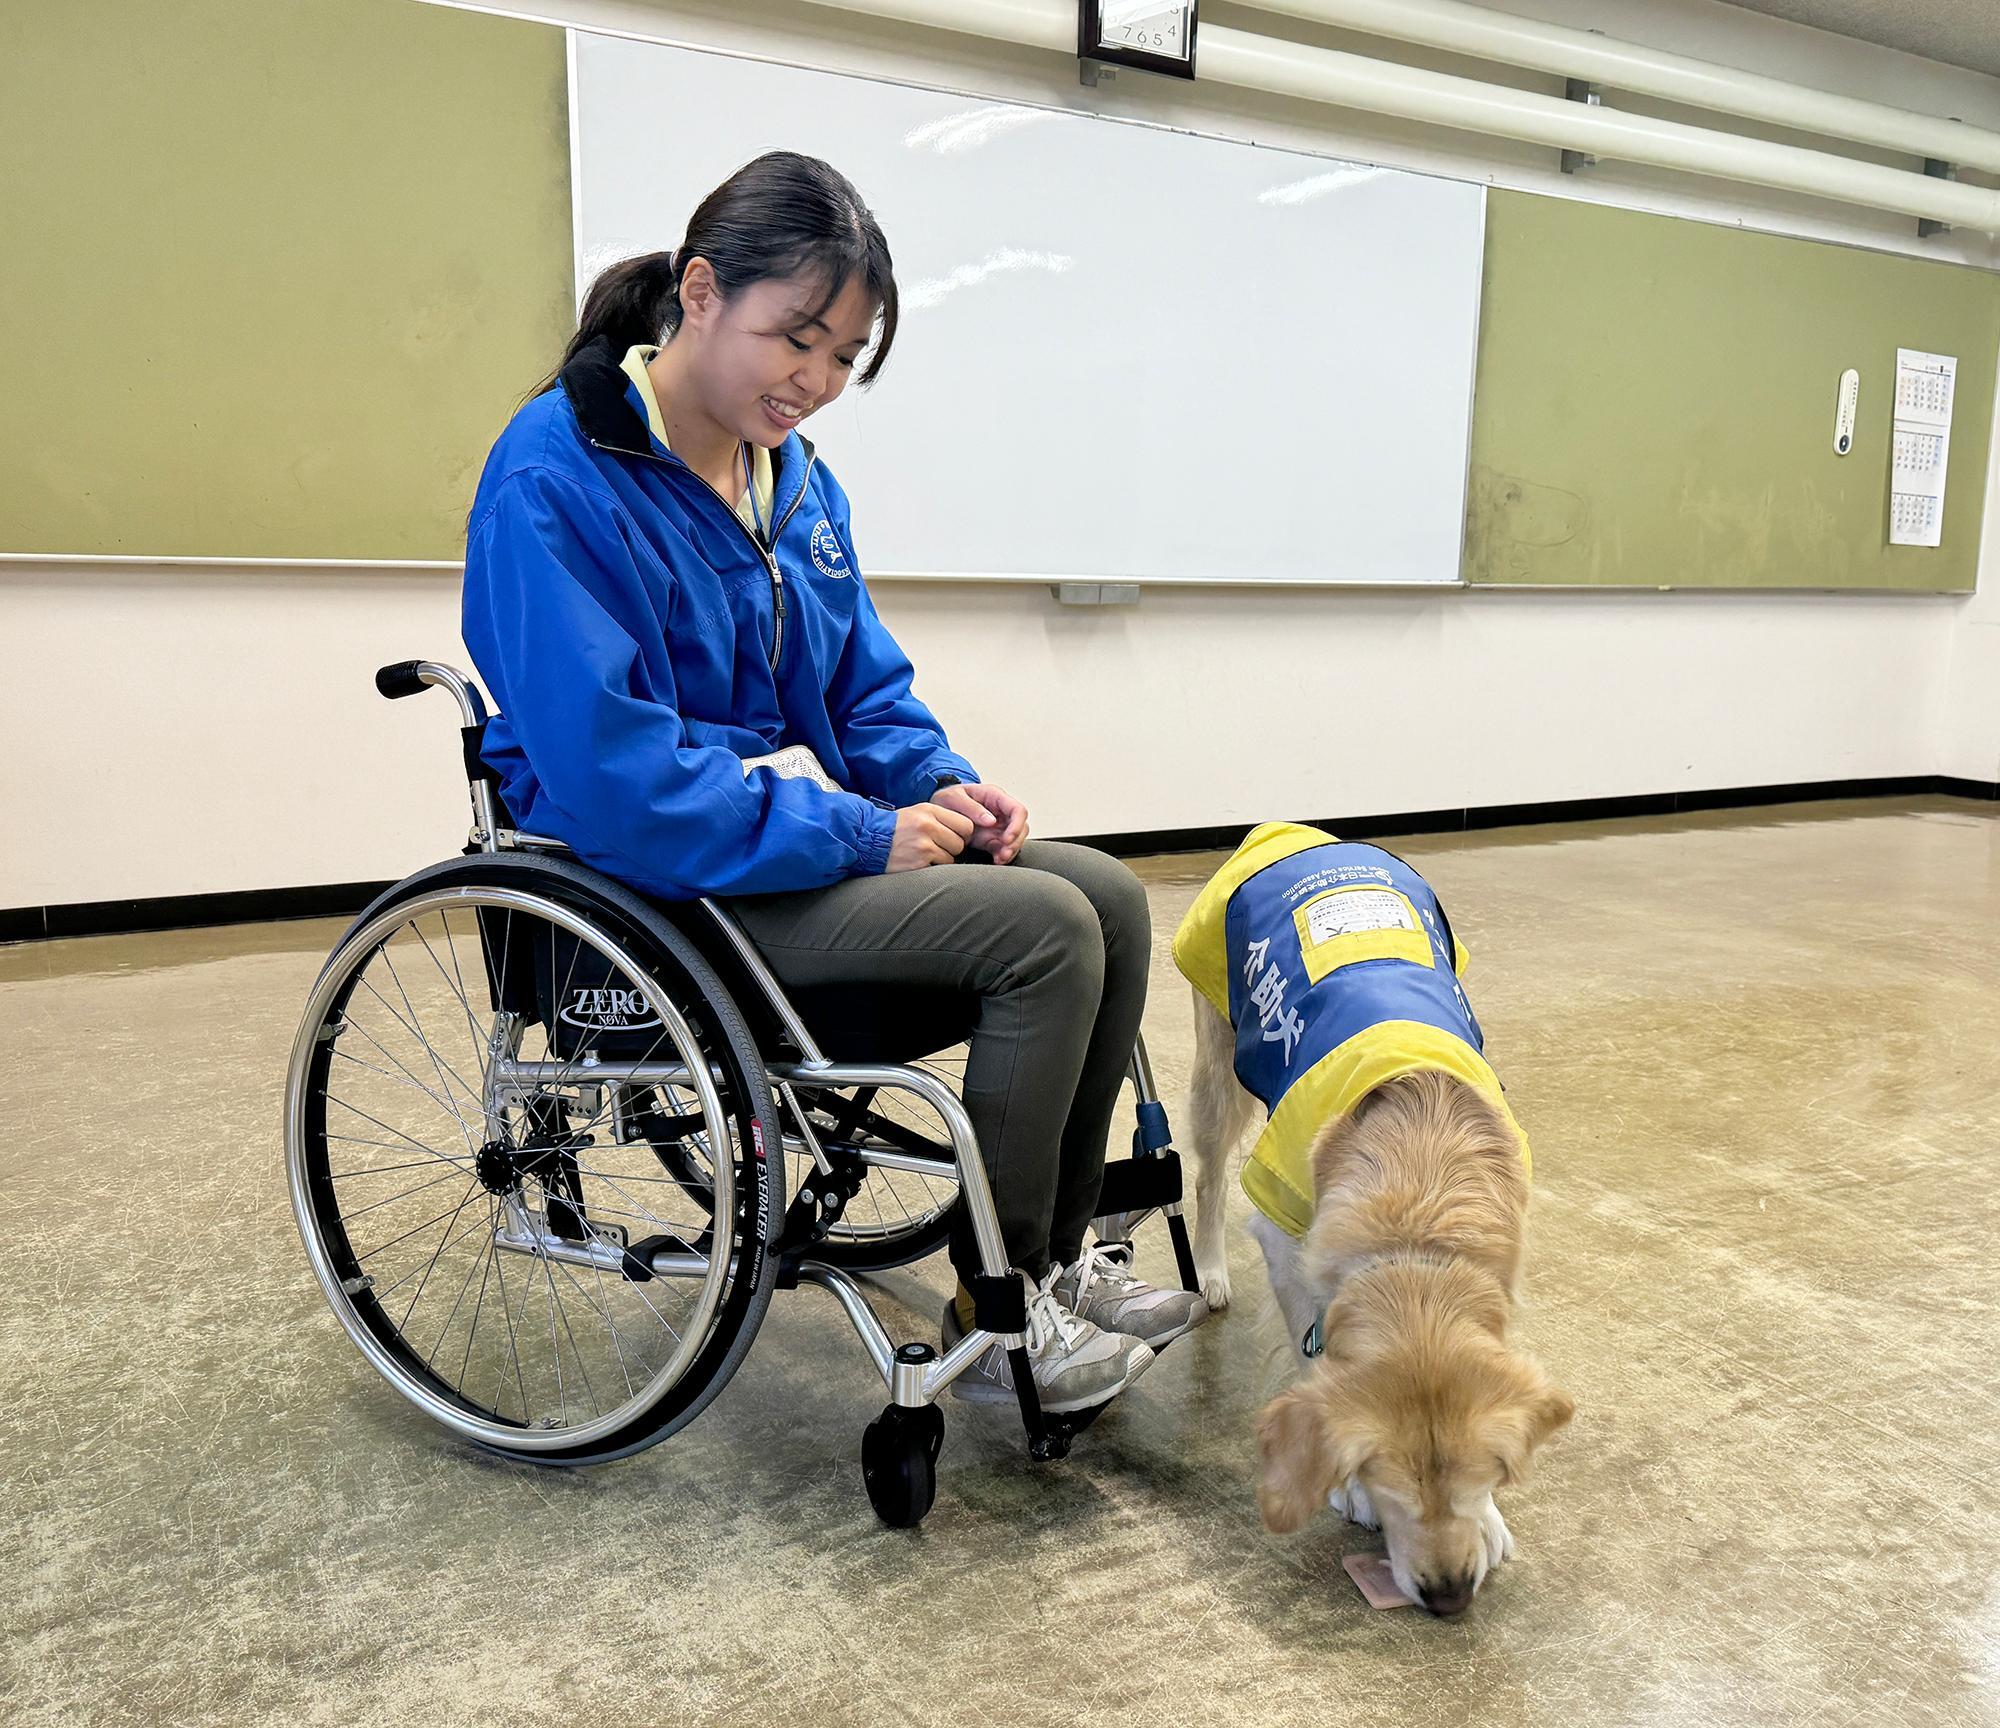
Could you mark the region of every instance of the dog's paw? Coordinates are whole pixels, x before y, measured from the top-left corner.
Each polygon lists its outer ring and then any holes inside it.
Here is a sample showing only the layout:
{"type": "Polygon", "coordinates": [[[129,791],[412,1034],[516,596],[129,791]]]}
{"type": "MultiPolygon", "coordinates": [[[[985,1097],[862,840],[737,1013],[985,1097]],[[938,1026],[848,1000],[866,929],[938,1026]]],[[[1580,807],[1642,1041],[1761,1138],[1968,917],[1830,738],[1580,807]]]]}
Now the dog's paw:
{"type": "Polygon", "coordinates": [[[1380,1530],[1381,1524],[1366,1490],[1358,1479],[1351,1479],[1344,1488],[1335,1488],[1329,1492],[1328,1503],[1331,1508],[1356,1524],[1372,1530],[1380,1530]]]}
{"type": "Polygon", "coordinates": [[[1202,1295],[1211,1313],[1228,1307],[1231,1299],[1231,1281],[1226,1265],[1218,1263],[1212,1266],[1197,1264],[1198,1279],[1202,1295]]]}
{"type": "Polygon", "coordinates": [[[1489,1569],[1497,1566],[1512,1557],[1515,1551],[1515,1543],[1510,1531],[1494,1501],[1489,1496],[1481,1512],[1481,1530],[1489,1569]]]}

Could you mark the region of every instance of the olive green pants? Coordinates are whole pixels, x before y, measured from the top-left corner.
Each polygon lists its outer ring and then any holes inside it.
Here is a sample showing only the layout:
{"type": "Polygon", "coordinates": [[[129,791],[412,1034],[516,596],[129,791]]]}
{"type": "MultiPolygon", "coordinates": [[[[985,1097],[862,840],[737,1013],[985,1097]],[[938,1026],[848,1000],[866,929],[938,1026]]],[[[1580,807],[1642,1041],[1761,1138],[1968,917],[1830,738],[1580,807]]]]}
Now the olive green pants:
{"type": "MultiPolygon", "coordinates": [[[[1033,1277],[1077,1258],[1098,1198],[1112,1113],[1140,1029],[1151,953],[1149,908],[1143,887],[1124,865],[1087,847],[1030,840],[1011,866],[954,865],[851,879],[821,890],[737,899],[731,905],[781,981],[790,987],[903,984],[962,991],[978,999],[962,1097],[981,1146],[1008,1258],[1033,1277]]],[[[960,1207],[951,1238],[952,1262],[963,1279],[980,1270],[970,1226],[960,1207]]]]}

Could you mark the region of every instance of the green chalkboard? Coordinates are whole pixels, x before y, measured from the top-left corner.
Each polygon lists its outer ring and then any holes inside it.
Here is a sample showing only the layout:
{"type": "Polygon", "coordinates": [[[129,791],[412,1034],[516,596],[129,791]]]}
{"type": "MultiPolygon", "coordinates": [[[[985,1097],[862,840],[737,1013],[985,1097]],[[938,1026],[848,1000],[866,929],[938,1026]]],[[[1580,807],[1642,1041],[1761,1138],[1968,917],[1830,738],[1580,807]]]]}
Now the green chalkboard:
{"type": "Polygon", "coordinates": [[[2000,330],[2000,273],[1529,194],[1494,192],[1490,197],[1463,574],[1474,584],[1970,591],[1975,581],[2000,330]],[[1891,427],[1898,346],[1957,356],[1958,371],[1942,545],[1933,550],[1888,545],[1891,427]],[[1844,458],[1832,449],[1838,378],[1851,366],[1861,374],[1856,445],[1844,458]]]}
{"type": "Polygon", "coordinates": [[[0,552],[388,560],[457,558],[479,463],[513,406],[552,364],[573,321],[564,42],[557,28],[398,0],[95,0],[11,7],[0,59],[0,372],[9,396],[0,420],[0,552]]]}

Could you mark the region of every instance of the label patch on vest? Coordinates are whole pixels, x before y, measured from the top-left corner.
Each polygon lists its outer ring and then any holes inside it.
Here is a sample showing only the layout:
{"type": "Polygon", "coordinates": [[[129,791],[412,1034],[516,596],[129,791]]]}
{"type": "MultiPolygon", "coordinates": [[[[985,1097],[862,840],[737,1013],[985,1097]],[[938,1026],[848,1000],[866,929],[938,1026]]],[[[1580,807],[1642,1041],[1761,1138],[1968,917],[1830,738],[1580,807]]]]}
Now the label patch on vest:
{"type": "Polygon", "coordinates": [[[1374,960],[1394,960],[1432,968],[1436,964],[1430,937],[1410,897],[1394,887],[1359,884],[1327,890],[1295,908],[1292,915],[1309,981],[1315,984],[1343,966],[1374,960]]]}
{"type": "Polygon", "coordinates": [[[1331,893],[1305,907],[1308,942],[1316,943],[1365,931],[1390,930],[1413,930],[1417,928],[1409,901],[1391,889],[1353,889],[1331,893]]]}

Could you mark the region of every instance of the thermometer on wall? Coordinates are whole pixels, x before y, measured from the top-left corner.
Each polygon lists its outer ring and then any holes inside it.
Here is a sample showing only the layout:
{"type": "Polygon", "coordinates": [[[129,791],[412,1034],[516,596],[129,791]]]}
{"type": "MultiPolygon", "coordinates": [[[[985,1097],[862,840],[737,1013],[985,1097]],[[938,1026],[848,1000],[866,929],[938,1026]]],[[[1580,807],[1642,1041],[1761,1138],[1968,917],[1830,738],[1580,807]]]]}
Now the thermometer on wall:
{"type": "Polygon", "coordinates": [[[1839,383],[1833,444],[1836,455],[1844,456],[1850,452],[1853,444],[1859,384],[1858,370],[1850,368],[1842,373],[1839,383]]]}

